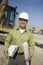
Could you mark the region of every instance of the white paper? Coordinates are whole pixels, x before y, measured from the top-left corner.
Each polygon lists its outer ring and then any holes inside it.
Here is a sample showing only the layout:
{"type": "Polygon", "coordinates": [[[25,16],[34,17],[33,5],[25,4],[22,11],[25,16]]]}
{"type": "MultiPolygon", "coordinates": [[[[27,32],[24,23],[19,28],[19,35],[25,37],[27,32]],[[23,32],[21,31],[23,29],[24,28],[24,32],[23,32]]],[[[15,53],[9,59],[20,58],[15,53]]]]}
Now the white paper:
{"type": "MultiPolygon", "coordinates": [[[[25,42],[24,41],[23,46],[25,58],[28,58],[29,56],[28,44],[29,43],[25,42]]],[[[26,65],[29,65],[29,62],[26,62],[26,65]]]]}
{"type": "Polygon", "coordinates": [[[8,56],[13,57],[16,52],[18,48],[18,46],[16,45],[10,45],[8,49],[8,56]]]}

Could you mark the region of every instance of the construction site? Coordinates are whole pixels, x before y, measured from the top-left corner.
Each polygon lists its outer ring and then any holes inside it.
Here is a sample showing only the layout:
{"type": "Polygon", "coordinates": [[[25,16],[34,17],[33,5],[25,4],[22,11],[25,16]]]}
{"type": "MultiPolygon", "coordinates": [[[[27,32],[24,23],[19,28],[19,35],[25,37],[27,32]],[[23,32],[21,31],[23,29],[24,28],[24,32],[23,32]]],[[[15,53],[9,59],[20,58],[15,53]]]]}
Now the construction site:
{"type": "MultiPolygon", "coordinates": [[[[6,38],[9,33],[10,30],[14,28],[15,22],[14,23],[17,13],[18,15],[17,11],[17,7],[13,7],[9,5],[8,4],[8,0],[0,0],[0,65],[7,65],[8,64],[9,58],[6,58],[4,54],[4,43],[6,38]],[[13,18],[12,16],[13,14],[13,18]]],[[[43,65],[43,29],[41,29],[41,33],[37,27],[37,31],[38,31],[37,33],[35,29],[35,32],[32,28],[31,31],[34,37],[35,43],[35,47],[34,54],[32,58],[31,65],[43,65]]]]}

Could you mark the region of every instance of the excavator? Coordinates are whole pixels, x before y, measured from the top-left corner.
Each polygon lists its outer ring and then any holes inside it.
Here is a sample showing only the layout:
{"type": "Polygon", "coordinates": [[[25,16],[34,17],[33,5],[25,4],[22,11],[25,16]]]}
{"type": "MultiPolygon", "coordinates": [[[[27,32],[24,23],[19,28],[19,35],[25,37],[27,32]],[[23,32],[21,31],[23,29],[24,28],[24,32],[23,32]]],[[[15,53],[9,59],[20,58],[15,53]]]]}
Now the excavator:
{"type": "Polygon", "coordinates": [[[8,0],[0,0],[0,41],[3,42],[4,42],[10,30],[14,28],[15,20],[17,13],[16,11],[17,7],[13,7],[9,5],[8,4],[8,0]]]}

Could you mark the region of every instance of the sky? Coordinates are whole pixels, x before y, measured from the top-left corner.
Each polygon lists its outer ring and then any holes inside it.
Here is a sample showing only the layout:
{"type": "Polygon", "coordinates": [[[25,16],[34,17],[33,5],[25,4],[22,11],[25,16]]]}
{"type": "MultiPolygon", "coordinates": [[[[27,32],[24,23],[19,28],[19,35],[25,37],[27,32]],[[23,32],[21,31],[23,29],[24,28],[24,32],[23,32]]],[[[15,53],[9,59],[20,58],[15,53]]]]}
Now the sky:
{"type": "Polygon", "coordinates": [[[16,24],[14,25],[18,25],[19,24],[18,19],[19,14],[22,12],[27,12],[29,16],[29,20],[27,26],[32,27],[43,27],[43,0],[8,0],[8,3],[9,5],[14,7],[17,6],[17,10],[18,14],[16,20],[16,24]]]}

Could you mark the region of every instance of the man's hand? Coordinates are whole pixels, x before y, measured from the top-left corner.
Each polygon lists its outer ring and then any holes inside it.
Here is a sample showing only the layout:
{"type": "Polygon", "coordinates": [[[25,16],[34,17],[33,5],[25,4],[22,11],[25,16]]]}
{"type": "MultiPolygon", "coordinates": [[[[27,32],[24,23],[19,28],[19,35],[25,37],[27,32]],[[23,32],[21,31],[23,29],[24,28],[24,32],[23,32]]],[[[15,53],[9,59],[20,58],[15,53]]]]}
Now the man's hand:
{"type": "Polygon", "coordinates": [[[31,60],[32,56],[28,56],[30,57],[25,58],[25,61],[29,62],[31,60]]]}

